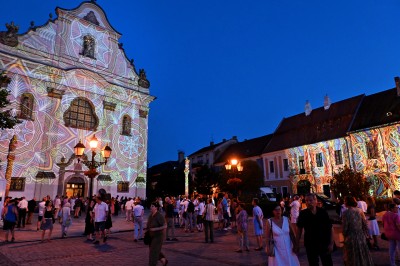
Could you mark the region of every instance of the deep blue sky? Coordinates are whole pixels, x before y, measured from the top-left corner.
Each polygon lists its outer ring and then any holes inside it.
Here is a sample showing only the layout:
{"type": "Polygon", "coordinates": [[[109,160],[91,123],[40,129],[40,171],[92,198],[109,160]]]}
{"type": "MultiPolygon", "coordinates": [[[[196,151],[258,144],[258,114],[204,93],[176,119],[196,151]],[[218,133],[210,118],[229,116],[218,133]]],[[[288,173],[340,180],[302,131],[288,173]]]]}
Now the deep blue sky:
{"type": "MultiPolygon", "coordinates": [[[[161,0],[98,0],[98,4],[105,10],[113,27],[123,34],[121,41],[129,58],[134,58],[137,69],[144,68],[151,83],[150,93],[158,98],[152,103],[149,118],[149,166],[177,158],[177,150],[183,150],[188,155],[205,146],[212,140],[217,142],[237,135],[240,141],[272,133],[283,117],[287,117],[303,112],[305,101],[309,100],[313,108],[322,107],[324,95],[328,94],[333,102],[364,93],[369,94],[394,87],[393,77],[400,75],[400,0],[338,0],[332,1],[310,0],[254,0],[250,1],[186,0],[175,1],[161,0]]],[[[4,23],[13,21],[20,26],[20,32],[25,32],[33,19],[36,26],[44,24],[51,12],[55,18],[55,7],[75,8],[82,2],[75,0],[29,0],[9,1],[1,0],[0,30],[5,30],[4,23]]]]}

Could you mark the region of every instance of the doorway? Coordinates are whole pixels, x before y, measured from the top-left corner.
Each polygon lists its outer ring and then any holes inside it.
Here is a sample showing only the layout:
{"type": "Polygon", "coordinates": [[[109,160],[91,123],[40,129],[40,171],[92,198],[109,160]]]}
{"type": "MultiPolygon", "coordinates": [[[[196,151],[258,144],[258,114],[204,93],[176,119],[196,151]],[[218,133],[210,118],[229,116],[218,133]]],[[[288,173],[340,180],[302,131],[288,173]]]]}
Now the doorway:
{"type": "Polygon", "coordinates": [[[297,194],[301,195],[305,195],[309,193],[310,193],[311,183],[307,180],[300,180],[297,184],[297,194]]]}
{"type": "Polygon", "coordinates": [[[74,176],[68,180],[65,186],[65,196],[69,197],[67,198],[74,197],[79,197],[84,196],[85,190],[85,182],[83,178],[79,176],[74,176]]]}

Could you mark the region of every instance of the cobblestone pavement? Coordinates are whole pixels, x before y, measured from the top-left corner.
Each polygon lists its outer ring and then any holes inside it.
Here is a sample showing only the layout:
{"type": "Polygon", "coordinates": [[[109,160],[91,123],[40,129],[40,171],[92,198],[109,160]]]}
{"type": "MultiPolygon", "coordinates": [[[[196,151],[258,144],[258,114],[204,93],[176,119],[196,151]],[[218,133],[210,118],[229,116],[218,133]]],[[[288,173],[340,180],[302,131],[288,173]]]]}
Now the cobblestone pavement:
{"type": "MultiPolygon", "coordinates": [[[[148,265],[148,247],[141,242],[133,243],[132,232],[133,224],[125,221],[121,216],[113,221],[114,230],[107,242],[96,245],[86,241],[86,237],[82,236],[83,228],[83,218],[75,220],[67,239],[59,239],[59,226],[55,226],[54,239],[50,242],[40,243],[40,232],[36,232],[36,228],[27,228],[16,232],[16,242],[10,244],[0,243],[0,266],[27,265],[113,265],[148,265]]],[[[177,228],[176,233],[179,242],[165,242],[162,249],[169,261],[169,265],[204,265],[208,266],[219,265],[246,265],[250,266],[267,265],[267,257],[263,251],[254,251],[239,253],[233,252],[237,247],[236,234],[231,231],[216,231],[215,243],[204,243],[203,233],[198,232],[192,233],[186,233],[177,228]]],[[[380,241],[381,250],[372,252],[375,263],[380,266],[389,265],[388,250],[388,241],[380,241]]],[[[334,265],[343,265],[342,258],[342,249],[333,253],[334,265]]],[[[302,248],[299,257],[301,265],[308,265],[304,248],[302,248]]],[[[250,247],[255,248],[255,239],[250,232],[250,247]]],[[[4,240],[4,233],[0,232],[0,238],[4,240]]]]}

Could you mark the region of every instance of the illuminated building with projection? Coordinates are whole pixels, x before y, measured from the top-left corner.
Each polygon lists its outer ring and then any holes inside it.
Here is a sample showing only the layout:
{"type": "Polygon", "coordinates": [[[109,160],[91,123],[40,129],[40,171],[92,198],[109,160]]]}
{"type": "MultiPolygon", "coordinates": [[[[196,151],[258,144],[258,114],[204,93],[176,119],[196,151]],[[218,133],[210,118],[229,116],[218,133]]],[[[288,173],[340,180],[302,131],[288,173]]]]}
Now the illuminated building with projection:
{"type": "MultiPolygon", "coordinates": [[[[148,122],[149,105],[155,98],[149,94],[150,84],[143,69],[136,71],[133,61],[128,59],[119,41],[121,34],[111,26],[103,9],[94,2],[84,2],[75,9],[56,8],[57,19],[50,18],[44,26],[32,26],[25,34],[18,34],[18,26],[8,22],[5,31],[0,32],[0,68],[12,81],[6,86],[11,92],[11,107],[22,122],[13,129],[3,130],[0,137],[0,152],[2,176],[7,165],[7,154],[10,140],[15,134],[18,142],[16,148],[11,180],[10,196],[15,197],[25,196],[29,199],[35,196],[37,200],[46,195],[88,196],[90,180],[85,176],[86,166],[76,160],[73,149],[80,139],[85,146],[89,159],[89,140],[95,135],[99,140],[99,147],[110,145],[112,152],[107,164],[96,169],[99,174],[95,179],[93,191],[103,188],[112,195],[145,197],[146,183],[148,122]]],[[[103,161],[98,148],[96,160],[103,161]]]]}

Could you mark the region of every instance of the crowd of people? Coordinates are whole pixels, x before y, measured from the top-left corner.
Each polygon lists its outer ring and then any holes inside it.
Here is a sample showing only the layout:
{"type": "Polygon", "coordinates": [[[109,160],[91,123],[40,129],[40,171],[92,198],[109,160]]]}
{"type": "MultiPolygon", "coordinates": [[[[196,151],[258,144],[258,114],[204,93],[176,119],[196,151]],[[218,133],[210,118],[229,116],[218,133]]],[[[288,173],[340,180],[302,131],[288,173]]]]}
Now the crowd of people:
{"type": "MultiPolygon", "coordinates": [[[[333,265],[331,254],[335,247],[332,221],[314,193],[303,196],[295,195],[289,199],[278,201],[273,207],[272,214],[266,214],[270,218],[266,220],[258,199],[254,198],[252,202],[252,210],[255,251],[265,250],[268,255],[268,265],[299,265],[298,255],[303,232],[304,234],[304,244],[309,265],[319,265],[319,261],[324,265],[333,265]]],[[[28,201],[23,197],[19,199],[7,198],[3,210],[2,216],[4,223],[5,239],[7,243],[11,233],[11,242],[15,241],[15,227],[24,228],[26,224],[32,224],[33,214],[38,207],[37,231],[41,230],[41,241],[45,241],[47,232],[47,241],[51,241],[53,226],[57,222],[61,225],[61,238],[67,237],[69,227],[73,224],[73,219],[85,215],[85,233],[87,240],[97,244],[106,242],[112,226],[112,217],[121,212],[127,222],[134,223],[133,241],[137,242],[146,238],[144,231],[144,204],[140,198],[107,198],[99,194],[91,199],[79,197],[57,197],[51,200],[49,196],[44,197],[38,204],[34,198],[28,201]]],[[[246,205],[226,193],[221,195],[207,196],[196,195],[192,198],[176,197],[157,198],[150,206],[150,214],[147,221],[147,229],[149,236],[149,265],[156,265],[159,260],[164,265],[168,265],[168,260],[162,252],[163,241],[178,241],[175,230],[181,230],[186,233],[204,232],[204,243],[213,243],[215,239],[214,230],[226,231],[233,230],[237,231],[238,244],[235,253],[250,252],[249,215],[246,205]]],[[[347,195],[339,205],[338,213],[341,219],[344,242],[343,252],[345,265],[374,265],[370,252],[371,249],[378,250],[380,233],[376,215],[376,205],[373,197],[356,198],[347,195]]],[[[400,217],[398,213],[400,202],[400,192],[395,190],[393,202],[388,205],[387,210],[382,219],[385,236],[389,242],[389,253],[391,265],[395,265],[395,251],[400,248],[400,217]]]]}

